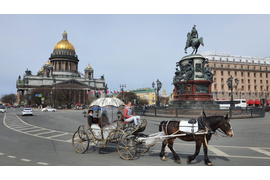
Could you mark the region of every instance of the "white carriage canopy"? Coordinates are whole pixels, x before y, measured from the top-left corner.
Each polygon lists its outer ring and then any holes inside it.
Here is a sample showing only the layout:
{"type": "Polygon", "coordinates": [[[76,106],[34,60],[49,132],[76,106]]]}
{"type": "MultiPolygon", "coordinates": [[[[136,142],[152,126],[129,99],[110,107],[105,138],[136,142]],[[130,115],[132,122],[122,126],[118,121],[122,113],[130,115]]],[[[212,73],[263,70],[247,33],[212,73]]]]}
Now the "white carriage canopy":
{"type": "Polygon", "coordinates": [[[100,128],[106,127],[111,124],[121,119],[125,105],[122,101],[117,98],[99,98],[91,103],[89,107],[89,109],[92,109],[93,111],[93,118],[94,118],[98,119],[99,123],[98,124],[102,127],[100,128]]]}
{"type": "Polygon", "coordinates": [[[96,106],[102,107],[109,106],[113,106],[117,107],[126,105],[119,99],[117,98],[100,98],[96,100],[91,103],[89,107],[96,106]]]}

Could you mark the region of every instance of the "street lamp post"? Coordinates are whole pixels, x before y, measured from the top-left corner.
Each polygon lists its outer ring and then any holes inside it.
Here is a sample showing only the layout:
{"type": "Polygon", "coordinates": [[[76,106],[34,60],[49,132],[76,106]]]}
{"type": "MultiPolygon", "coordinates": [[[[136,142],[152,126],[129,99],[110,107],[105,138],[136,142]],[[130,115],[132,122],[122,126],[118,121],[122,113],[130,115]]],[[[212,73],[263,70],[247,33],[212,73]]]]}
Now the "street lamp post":
{"type": "Polygon", "coordinates": [[[107,97],[107,88],[108,90],[107,84],[105,84],[105,97],[107,97]]]}
{"type": "Polygon", "coordinates": [[[55,86],[55,90],[54,95],[55,93],[54,98],[54,108],[57,108],[55,107],[56,105],[56,79],[55,78],[53,79],[55,86]]]}
{"type": "Polygon", "coordinates": [[[158,78],[156,82],[157,83],[157,87],[155,89],[155,84],[153,81],[152,86],[155,91],[157,91],[157,96],[156,107],[159,107],[160,106],[159,95],[159,90],[161,89],[162,85],[162,84],[159,80],[158,78]]]}
{"type": "Polygon", "coordinates": [[[123,93],[125,87],[126,89],[126,85],[124,84],[121,85],[120,83],[120,88],[122,95],[122,100],[124,103],[124,94],[123,93]]]}
{"type": "Polygon", "coordinates": [[[231,94],[230,109],[230,119],[232,116],[232,111],[231,111],[233,107],[234,109],[235,105],[233,102],[233,88],[236,88],[238,86],[239,82],[239,81],[236,77],[235,79],[235,83],[237,84],[233,85],[233,78],[231,75],[227,80],[227,82],[226,82],[229,88],[230,90],[231,88],[231,94]]]}

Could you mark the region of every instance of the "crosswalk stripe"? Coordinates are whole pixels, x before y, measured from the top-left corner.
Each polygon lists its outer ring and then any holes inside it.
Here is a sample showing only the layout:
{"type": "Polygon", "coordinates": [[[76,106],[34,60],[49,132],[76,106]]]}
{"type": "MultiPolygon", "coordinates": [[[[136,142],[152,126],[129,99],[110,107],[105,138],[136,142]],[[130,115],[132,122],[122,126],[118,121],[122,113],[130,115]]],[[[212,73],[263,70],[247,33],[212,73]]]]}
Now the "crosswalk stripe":
{"type": "Polygon", "coordinates": [[[26,159],[21,159],[21,160],[26,162],[30,162],[32,160],[26,159]]]}
{"type": "Polygon", "coordinates": [[[221,156],[229,156],[229,155],[212,146],[210,145],[209,144],[208,149],[216,154],[216,155],[221,156]]]}
{"type": "Polygon", "coordinates": [[[264,150],[259,148],[252,147],[249,149],[251,149],[260,153],[264,154],[268,156],[270,156],[270,152],[264,150]]]}
{"type": "Polygon", "coordinates": [[[39,162],[36,164],[45,165],[49,165],[49,163],[39,162]]]}
{"type": "Polygon", "coordinates": [[[16,156],[8,156],[6,157],[12,158],[16,158],[16,156]]]}

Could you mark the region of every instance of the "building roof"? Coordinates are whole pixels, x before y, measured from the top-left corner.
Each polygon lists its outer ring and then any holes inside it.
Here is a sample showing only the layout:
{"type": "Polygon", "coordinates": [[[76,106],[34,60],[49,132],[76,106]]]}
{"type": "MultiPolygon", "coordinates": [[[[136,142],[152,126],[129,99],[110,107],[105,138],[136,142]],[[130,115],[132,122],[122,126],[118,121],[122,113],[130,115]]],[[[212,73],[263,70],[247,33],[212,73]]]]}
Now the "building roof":
{"type": "Polygon", "coordinates": [[[212,61],[230,62],[245,63],[250,63],[261,64],[270,65],[270,59],[269,57],[265,57],[255,56],[256,57],[249,56],[231,55],[230,54],[226,52],[221,53],[209,51],[201,54],[203,56],[206,58],[207,58],[212,61]]]}
{"type": "Polygon", "coordinates": [[[140,93],[154,92],[155,92],[155,90],[151,88],[139,88],[141,89],[130,90],[130,92],[133,92],[137,94],[140,93]]]}

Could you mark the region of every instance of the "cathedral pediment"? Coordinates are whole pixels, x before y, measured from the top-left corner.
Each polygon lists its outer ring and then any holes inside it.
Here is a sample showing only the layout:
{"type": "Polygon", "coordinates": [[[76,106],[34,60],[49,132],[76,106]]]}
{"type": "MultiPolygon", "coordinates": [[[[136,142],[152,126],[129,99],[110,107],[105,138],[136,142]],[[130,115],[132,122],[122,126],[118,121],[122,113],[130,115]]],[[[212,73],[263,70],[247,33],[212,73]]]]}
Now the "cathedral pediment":
{"type": "Polygon", "coordinates": [[[57,85],[67,84],[71,84],[78,85],[84,87],[89,87],[87,85],[74,79],[69,80],[65,81],[64,81],[60,83],[57,83],[57,85]]]}

